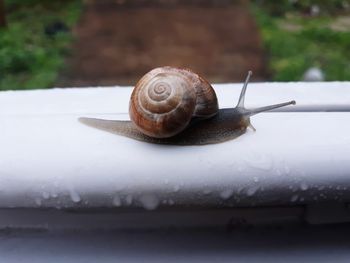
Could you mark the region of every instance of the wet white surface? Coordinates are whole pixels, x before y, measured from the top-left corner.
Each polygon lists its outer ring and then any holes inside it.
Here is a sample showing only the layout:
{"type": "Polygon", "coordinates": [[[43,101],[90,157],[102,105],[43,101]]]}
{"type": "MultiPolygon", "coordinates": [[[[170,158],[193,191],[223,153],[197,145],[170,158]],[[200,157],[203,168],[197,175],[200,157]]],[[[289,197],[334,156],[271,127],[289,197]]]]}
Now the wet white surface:
{"type": "MultiPolygon", "coordinates": [[[[236,205],[246,205],[257,199],[259,204],[298,202],[316,199],[322,200],[339,199],[348,200],[350,183],[350,113],[277,113],[261,114],[253,117],[252,122],[256,128],[256,132],[250,131],[234,140],[220,144],[204,146],[163,146],[144,143],[88,127],[77,121],[78,115],[32,116],[1,116],[2,125],[0,141],[0,207],[37,206],[51,207],[72,206],[124,206],[133,205],[150,209],[162,205],[191,203],[196,204],[219,204],[226,202],[236,205]]],[[[97,115],[102,118],[107,116],[97,115]]]]}
{"type": "MultiPolygon", "coordinates": [[[[0,150],[0,207],[52,207],[56,208],[75,207],[139,207],[151,210],[163,206],[193,205],[236,206],[321,202],[330,200],[345,202],[350,199],[350,112],[286,112],[264,113],[251,118],[257,132],[249,131],[235,140],[215,145],[182,147],[153,145],[136,141],[88,127],[76,120],[83,116],[110,119],[128,119],[127,107],[130,88],[92,88],[87,89],[57,89],[44,91],[0,92],[0,119],[1,123],[0,150]]],[[[301,105],[323,109],[329,105],[350,105],[350,83],[278,83],[252,84],[248,89],[247,100],[258,106],[294,99],[301,105]],[[270,96],[275,90],[279,91],[275,97],[270,96]]],[[[241,84],[217,86],[220,103],[226,105],[239,92],[241,84]]]]}
{"type": "MultiPolygon", "coordinates": [[[[347,204],[350,199],[350,104],[350,83],[276,83],[250,84],[247,96],[247,106],[254,107],[295,99],[299,105],[284,109],[291,112],[265,113],[253,117],[252,122],[258,132],[250,131],[233,141],[215,145],[191,147],[180,147],[152,145],[135,141],[85,126],[77,121],[78,117],[86,116],[110,119],[128,119],[127,112],[130,88],[116,88],[62,89],[15,92],[0,92],[0,262],[12,263],[23,262],[219,262],[349,262],[350,256],[349,225],[296,226],[301,222],[316,224],[349,222],[350,216],[347,204]],[[266,207],[266,205],[285,205],[285,207],[266,207]],[[253,208],[222,208],[252,206],[253,208]],[[282,228],[275,223],[287,223],[282,228]]],[[[221,107],[229,107],[237,101],[242,84],[216,85],[221,107]]]]}

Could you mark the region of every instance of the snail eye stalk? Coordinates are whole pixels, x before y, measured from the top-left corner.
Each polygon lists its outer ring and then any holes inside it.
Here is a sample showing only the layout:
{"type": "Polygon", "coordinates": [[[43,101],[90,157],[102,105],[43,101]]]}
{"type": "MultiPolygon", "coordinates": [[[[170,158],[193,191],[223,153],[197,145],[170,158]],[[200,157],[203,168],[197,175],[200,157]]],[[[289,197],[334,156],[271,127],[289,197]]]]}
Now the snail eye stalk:
{"type": "Polygon", "coordinates": [[[278,108],[290,105],[294,105],[297,103],[294,101],[295,100],[283,103],[267,106],[254,109],[248,110],[249,111],[248,115],[251,116],[252,116],[261,112],[263,112],[278,108]]]}
{"type": "Polygon", "coordinates": [[[248,71],[248,75],[247,76],[241,92],[238,103],[236,107],[243,108],[244,108],[245,94],[246,94],[247,86],[249,82],[250,78],[252,75],[252,71],[248,71]]]}

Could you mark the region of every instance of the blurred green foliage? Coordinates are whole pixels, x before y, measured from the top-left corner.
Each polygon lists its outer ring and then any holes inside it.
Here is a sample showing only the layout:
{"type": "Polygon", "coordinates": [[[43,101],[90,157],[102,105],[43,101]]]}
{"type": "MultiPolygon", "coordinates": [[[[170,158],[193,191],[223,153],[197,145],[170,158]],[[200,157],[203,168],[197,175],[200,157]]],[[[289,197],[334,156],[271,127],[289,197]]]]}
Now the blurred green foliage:
{"type": "MultiPolygon", "coordinates": [[[[350,23],[350,16],[334,16],[324,15],[315,17],[302,15],[300,13],[290,12],[283,16],[272,16],[263,8],[254,4],[252,10],[256,16],[257,22],[261,29],[261,33],[268,57],[269,65],[273,80],[278,81],[297,81],[302,79],[304,72],[311,67],[318,67],[324,72],[326,80],[350,80],[350,27],[346,25],[350,23]],[[343,26],[341,22],[345,23],[343,26]]],[[[340,2],[338,1],[328,1],[331,2],[340,2]]]]}
{"type": "Polygon", "coordinates": [[[298,12],[306,14],[311,12],[312,8],[315,7],[319,8],[321,14],[337,14],[340,12],[348,11],[350,7],[350,0],[278,0],[280,1],[272,0],[255,0],[254,2],[262,8],[271,15],[276,16],[281,16],[288,12],[298,12]]]}
{"type": "Polygon", "coordinates": [[[41,0],[6,0],[5,4],[7,12],[7,20],[8,24],[7,28],[0,29],[0,90],[19,89],[47,88],[53,86],[56,79],[59,69],[63,67],[65,55],[69,52],[69,47],[72,41],[72,37],[69,30],[61,30],[51,35],[45,34],[45,29],[49,26],[61,20],[69,29],[77,22],[81,9],[81,0],[63,0],[59,1],[41,0]]]}

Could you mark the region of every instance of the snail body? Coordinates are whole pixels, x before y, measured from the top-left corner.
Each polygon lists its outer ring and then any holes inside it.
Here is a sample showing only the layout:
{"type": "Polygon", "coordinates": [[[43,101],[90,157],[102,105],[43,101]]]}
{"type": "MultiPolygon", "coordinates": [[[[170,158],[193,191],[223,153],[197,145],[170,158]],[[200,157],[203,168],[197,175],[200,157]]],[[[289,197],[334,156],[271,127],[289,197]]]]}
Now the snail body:
{"type": "Polygon", "coordinates": [[[78,118],[83,124],[141,141],[159,144],[184,145],[203,145],[223,142],[234,139],[243,134],[250,127],[255,130],[250,121],[250,117],[255,114],[296,103],[294,101],[253,109],[245,109],[244,102],[247,86],[252,73],[249,72],[240,95],[237,106],[233,108],[219,109],[215,92],[209,83],[198,75],[188,70],[169,67],[155,68],[145,75],[136,85],[131,96],[129,111],[131,121],[106,120],[90,118],[78,118]]]}

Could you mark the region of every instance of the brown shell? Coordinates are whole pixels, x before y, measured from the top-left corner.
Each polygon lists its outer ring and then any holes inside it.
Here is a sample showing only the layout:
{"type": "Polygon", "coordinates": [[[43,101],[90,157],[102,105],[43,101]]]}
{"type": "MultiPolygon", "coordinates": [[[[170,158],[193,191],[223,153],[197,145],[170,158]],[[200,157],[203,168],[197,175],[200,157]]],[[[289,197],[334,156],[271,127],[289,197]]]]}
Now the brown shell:
{"type": "Polygon", "coordinates": [[[161,67],[152,70],[143,76],[136,85],[131,96],[129,110],[130,118],[141,132],[151,137],[160,138],[166,138],[174,136],[184,130],[190,122],[193,117],[208,118],[214,116],[218,111],[218,104],[215,92],[209,83],[198,75],[190,70],[170,67],[161,67]]]}

